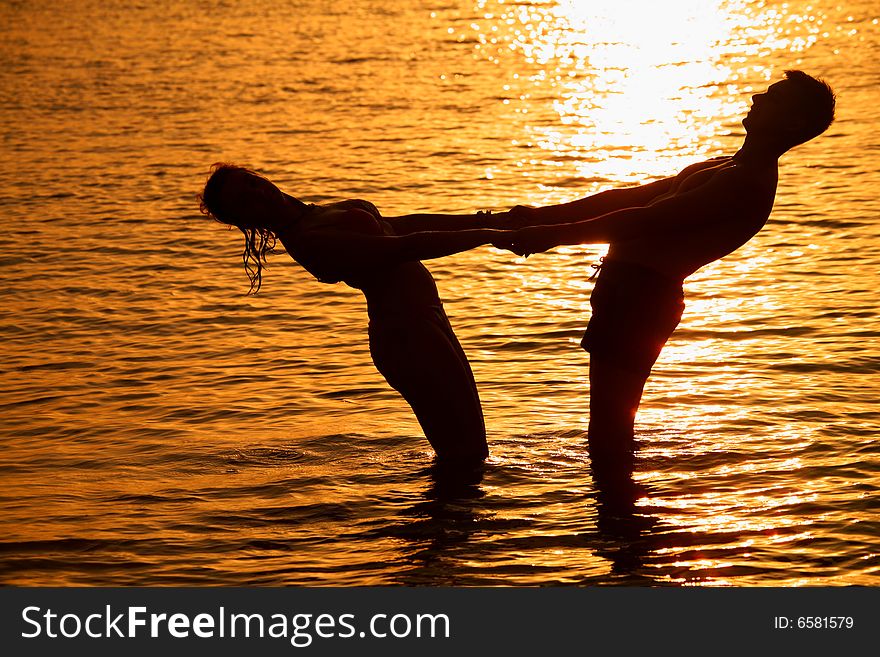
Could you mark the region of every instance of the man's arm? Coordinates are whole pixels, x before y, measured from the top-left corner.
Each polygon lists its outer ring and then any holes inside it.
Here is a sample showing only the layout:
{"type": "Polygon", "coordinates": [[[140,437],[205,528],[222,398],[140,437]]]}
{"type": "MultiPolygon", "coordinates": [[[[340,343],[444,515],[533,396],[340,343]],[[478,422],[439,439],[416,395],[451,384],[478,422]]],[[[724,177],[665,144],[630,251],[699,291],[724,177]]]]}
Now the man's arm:
{"type": "Polygon", "coordinates": [[[567,203],[536,208],[517,206],[511,212],[513,226],[518,227],[551,225],[577,222],[604,215],[618,210],[649,205],[665,195],[674,193],[685,179],[698,171],[716,166],[730,158],[719,157],[689,165],[676,175],[639,186],[613,189],[567,203]]]}
{"type": "Polygon", "coordinates": [[[724,222],[732,216],[748,212],[745,206],[752,197],[742,175],[731,169],[713,175],[711,180],[689,191],[662,198],[642,207],[635,207],[618,210],[584,221],[562,224],[527,227],[511,234],[505,246],[519,255],[538,253],[562,245],[609,243],[685,231],[707,221],[724,222]]]}
{"type": "Polygon", "coordinates": [[[518,227],[539,226],[577,222],[607,214],[614,211],[626,208],[644,206],[672,189],[676,177],[670,177],[639,186],[607,190],[590,196],[566,203],[534,208],[519,205],[511,211],[513,225],[518,227]]]}

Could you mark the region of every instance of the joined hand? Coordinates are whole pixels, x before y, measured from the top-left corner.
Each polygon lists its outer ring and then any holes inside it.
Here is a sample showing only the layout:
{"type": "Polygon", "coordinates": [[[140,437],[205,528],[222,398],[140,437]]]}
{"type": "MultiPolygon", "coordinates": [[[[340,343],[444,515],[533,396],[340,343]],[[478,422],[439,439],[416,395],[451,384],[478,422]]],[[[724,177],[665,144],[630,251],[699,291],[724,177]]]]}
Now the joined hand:
{"type": "Polygon", "coordinates": [[[507,231],[492,241],[494,247],[510,251],[519,256],[526,257],[534,253],[541,253],[555,246],[551,240],[546,227],[537,226],[523,228],[516,230],[507,231]]]}

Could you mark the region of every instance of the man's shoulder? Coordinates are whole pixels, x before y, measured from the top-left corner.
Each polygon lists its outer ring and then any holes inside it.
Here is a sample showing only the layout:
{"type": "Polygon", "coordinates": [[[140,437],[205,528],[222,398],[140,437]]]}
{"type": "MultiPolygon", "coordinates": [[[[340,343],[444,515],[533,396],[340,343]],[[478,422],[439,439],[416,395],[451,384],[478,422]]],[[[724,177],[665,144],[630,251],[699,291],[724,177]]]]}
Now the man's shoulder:
{"type": "Polygon", "coordinates": [[[713,158],[692,164],[684,168],[674,179],[671,191],[676,192],[685,191],[703,183],[714,177],[717,172],[730,165],[732,158],[726,156],[713,158]]]}
{"type": "Polygon", "coordinates": [[[368,201],[361,199],[349,199],[347,200],[338,202],[334,205],[342,209],[356,209],[363,210],[372,214],[378,218],[381,216],[378,210],[374,204],[368,201]]]}
{"type": "Polygon", "coordinates": [[[739,213],[758,206],[763,207],[775,194],[775,178],[765,172],[756,171],[750,168],[739,166],[729,158],[713,167],[707,167],[693,173],[683,181],[673,196],[688,207],[701,211],[710,209],[714,212],[739,213]]]}
{"type": "Polygon", "coordinates": [[[686,176],[704,169],[720,166],[732,160],[732,156],[718,156],[693,163],[687,166],[679,172],[678,176],[686,176]]]}
{"type": "Polygon", "coordinates": [[[776,194],[777,178],[775,169],[763,169],[732,164],[717,173],[714,180],[714,191],[718,201],[730,212],[762,215],[771,208],[776,194]]]}
{"type": "Polygon", "coordinates": [[[778,180],[778,166],[744,166],[732,161],[731,166],[726,168],[725,173],[729,178],[738,184],[751,189],[771,190],[775,191],[778,180]]]}

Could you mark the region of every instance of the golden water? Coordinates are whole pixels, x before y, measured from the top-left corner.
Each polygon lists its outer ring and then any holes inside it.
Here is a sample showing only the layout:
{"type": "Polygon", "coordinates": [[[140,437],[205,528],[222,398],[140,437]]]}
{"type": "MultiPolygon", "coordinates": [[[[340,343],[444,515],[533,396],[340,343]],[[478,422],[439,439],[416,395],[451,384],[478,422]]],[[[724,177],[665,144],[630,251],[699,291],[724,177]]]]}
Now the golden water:
{"type": "Polygon", "coordinates": [[[0,582],[8,584],[467,584],[875,585],[880,583],[878,338],[880,29],[873,1],[617,0],[382,2],[122,2],[82,0],[74,3],[24,2],[0,5],[0,114],[5,158],[0,159],[0,298],[2,445],[0,457],[0,582]],[[569,200],[610,187],[654,180],[699,159],[737,150],[749,99],[791,67],[826,77],[839,92],[838,120],[824,136],[784,156],[777,204],[768,226],[750,244],[688,280],[686,316],[649,379],[637,426],[641,449],[635,475],[646,494],[623,518],[597,500],[582,439],[588,417],[587,356],[577,346],[589,316],[590,267],[603,249],[573,246],[523,260],[487,247],[428,264],[476,374],[493,454],[481,479],[451,483],[430,473],[431,453],[409,409],[369,363],[363,299],[351,289],[317,283],[282,254],[275,257],[258,298],[247,297],[238,236],[199,216],[194,198],[213,161],[230,160],[254,166],[306,201],[369,198],[387,215],[421,211],[458,212],[569,200]]]}

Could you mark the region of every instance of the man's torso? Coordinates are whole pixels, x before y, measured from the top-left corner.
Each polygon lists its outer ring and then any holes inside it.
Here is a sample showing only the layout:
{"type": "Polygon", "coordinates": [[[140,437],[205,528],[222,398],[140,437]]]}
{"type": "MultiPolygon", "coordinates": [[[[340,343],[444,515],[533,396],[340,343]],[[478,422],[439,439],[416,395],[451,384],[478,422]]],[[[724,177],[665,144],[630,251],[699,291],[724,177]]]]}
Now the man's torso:
{"type": "Polygon", "coordinates": [[[761,229],[771,211],[776,189],[776,169],[750,167],[739,164],[732,158],[718,158],[687,167],[677,176],[670,191],[652,202],[657,203],[669,197],[687,194],[711,183],[718,192],[708,196],[697,220],[685,230],[673,231],[659,231],[645,237],[612,244],[608,254],[609,259],[631,262],[652,268],[672,278],[682,280],[703,266],[729,254],[747,242],[761,229]]]}

